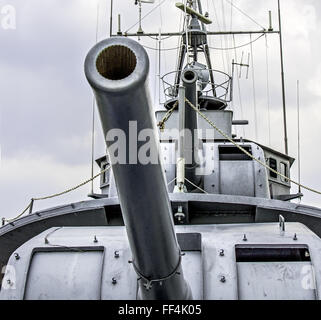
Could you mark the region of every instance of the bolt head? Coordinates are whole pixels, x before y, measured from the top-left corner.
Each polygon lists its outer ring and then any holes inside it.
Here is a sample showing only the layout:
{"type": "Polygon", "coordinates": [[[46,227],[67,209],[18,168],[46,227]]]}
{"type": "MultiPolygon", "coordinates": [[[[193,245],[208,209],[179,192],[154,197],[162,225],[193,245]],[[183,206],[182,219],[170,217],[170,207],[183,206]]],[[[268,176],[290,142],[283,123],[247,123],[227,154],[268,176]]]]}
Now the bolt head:
{"type": "Polygon", "coordinates": [[[224,282],[225,284],[226,280],[225,276],[221,276],[220,280],[223,284],[224,282]]]}

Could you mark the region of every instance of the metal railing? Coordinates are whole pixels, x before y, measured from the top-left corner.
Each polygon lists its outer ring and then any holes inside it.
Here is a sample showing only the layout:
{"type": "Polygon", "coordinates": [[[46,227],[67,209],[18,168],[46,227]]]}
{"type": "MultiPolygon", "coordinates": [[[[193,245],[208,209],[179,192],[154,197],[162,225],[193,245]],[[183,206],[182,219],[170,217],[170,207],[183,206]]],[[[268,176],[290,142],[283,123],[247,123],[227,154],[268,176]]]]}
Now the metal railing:
{"type": "MultiPolygon", "coordinates": [[[[207,71],[212,72],[215,83],[213,83],[209,80],[210,81],[198,81],[202,88],[203,96],[216,98],[223,101],[228,102],[232,102],[233,82],[233,78],[224,72],[218,70],[210,69],[201,69],[193,68],[194,71],[207,71]],[[215,91],[216,95],[215,97],[213,91],[215,91]]],[[[163,91],[166,98],[171,99],[177,97],[179,84],[174,84],[178,73],[182,72],[182,70],[178,70],[171,72],[167,73],[161,78],[163,87],[163,91]]]]}

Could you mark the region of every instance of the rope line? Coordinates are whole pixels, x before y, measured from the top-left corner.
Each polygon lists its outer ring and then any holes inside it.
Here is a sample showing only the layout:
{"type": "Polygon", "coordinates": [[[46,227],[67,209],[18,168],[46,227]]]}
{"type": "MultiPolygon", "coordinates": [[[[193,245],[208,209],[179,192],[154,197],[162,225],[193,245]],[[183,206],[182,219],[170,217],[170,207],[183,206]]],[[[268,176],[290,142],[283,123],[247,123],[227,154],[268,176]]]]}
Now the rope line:
{"type": "MultiPolygon", "coordinates": [[[[92,123],[91,142],[92,143],[91,150],[91,177],[93,177],[94,173],[94,163],[95,143],[95,98],[93,94],[92,103],[92,123]]],[[[95,41],[96,45],[98,41],[99,21],[99,14],[100,10],[99,3],[97,3],[97,7],[96,26],[95,41]]],[[[93,182],[92,180],[91,187],[91,193],[93,193],[93,187],[94,189],[93,182]]]]}
{"type": "Polygon", "coordinates": [[[14,218],[10,219],[3,219],[4,222],[11,223],[15,221],[25,214],[24,213],[32,206],[32,205],[34,201],[37,201],[44,200],[60,196],[71,192],[87,184],[92,181],[98,177],[102,174],[108,171],[111,167],[110,165],[103,170],[91,178],[77,185],[62,192],[58,193],[48,196],[36,198],[32,198],[29,204],[19,215],[14,218]]]}
{"type": "MultiPolygon", "coordinates": [[[[218,29],[219,32],[222,31],[218,17],[218,15],[214,1],[215,0],[212,0],[213,10],[214,8],[215,19],[214,24],[216,21],[218,29]]],[[[228,68],[226,68],[225,61],[225,57],[223,51],[221,53],[223,68],[225,73],[228,73],[229,67],[229,63],[227,60],[228,68]]],[[[222,46],[223,48],[223,38],[225,41],[225,37],[220,37],[221,48],[222,46]]],[[[209,44],[211,40],[211,38],[210,37],[209,40],[209,44]]],[[[209,9],[208,11],[210,11],[209,9]]]]}
{"type": "Polygon", "coordinates": [[[208,194],[206,191],[199,187],[195,184],[186,178],[185,179],[186,181],[196,188],[202,192],[206,194],[208,194]]]}
{"type": "Polygon", "coordinates": [[[230,1],[228,0],[224,0],[228,3],[233,7],[239,11],[241,13],[248,18],[253,22],[259,26],[264,30],[265,30],[265,27],[264,27],[255,20],[250,16],[247,14],[242,10],[230,1]]]}
{"type": "MultiPolygon", "coordinates": [[[[239,74],[239,70],[241,70],[242,66],[237,64],[236,65],[236,69],[237,73],[236,78],[237,76],[238,93],[239,99],[240,109],[241,117],[243,120],[244,116],[243,109],[242,94],[241,89],[240,78],[238,74],[239,74]]],[[[237,49],[234,50],[235,62],[238,63],[237,49]]],[[[235,37],[233,34],[233,42],[235,48],[236,46],[235,37]]],[[[243,125],[242,131],[243,133],[243,138],[245,135],[245,129],[243,125]]]]}
{"type": "Polygon", "coordinates": [[[165,125],[165,124],[172,114],[178,105],[178,101],[176,101],[172,108],[167,112],[163,118],[157,125],[157,126],[160,127],[161,132],[163,129],[164,131],[165,125]]]}
{"type": "Polygon", "coordinates": [[[232,50],[241,48],[252,44],[257,41],[262,37],[265,35],[263,34],[262,34],[256,38],[257,39],[252,40],[249,42],[238,46],[232,47],[223,48],[221,47],[213,47],[209,46],[209,48],[216,50],[232,50]]]}
{"type": "Polygon", "coordinates": [[[284,175],[276,170],[273,169],[265,163],[258,159],[253,156],[253,155],[238,144],[225,133],[220,129],[209,119],[196,107],[186,98],[185,99],[185,100],[189,106],[193,109],[209,124],[224,137],[241,151],[248,156],[253,160],[260,164],[267,169],[272,172],[276,174],[282,178],[302,188],[317,194],[321,195],[321,191],[308,187],[299,183],[284,175]]]}
{"type": "Polygon", "coordinates": [[[176,50],[180,48],[181,47],[166,48],[158,49],[160,48],[155,48],[144,45],[142,45],[144,48],[156,51],[167,51],[176,50]]]}
{"type": "MultiPolygon", "coordinates": [[[[252,80],[253,98],[254,113],[255,121],[255,139],[258,140],[258,129],[257,124],[258,120],[257,113],[257,104],[256,97],[255,76],[254,61],[253,46],[253,42],[251,42],[250,45],[251,54],[252,80]]],[[[252,35],[250,35],[250,40],[252,39],[252,35]]]]}
{"type": "Polygon", "coordinates": [[[167,0],[163,0],[162,2],[157,5],[157,6],[150,10],[147,14],[142,17],[140,21],[138,21],[125,31],[125,34],[134,27],[138,24],[139,24],[139,22],[143,20],[153,12],[165,2],[167,0]]]}
{"type": "Polygon", "coordinates": [[[271,120],[270,103],[270,86],[269,81],[270,83],[269,70],[269,64],[268,45],[268,40],[266,34],[265,35],[265,43],[266,67],[266,81],[267,99],[268,117],[268,128],[269,144],[271,147],[271,120]]]}

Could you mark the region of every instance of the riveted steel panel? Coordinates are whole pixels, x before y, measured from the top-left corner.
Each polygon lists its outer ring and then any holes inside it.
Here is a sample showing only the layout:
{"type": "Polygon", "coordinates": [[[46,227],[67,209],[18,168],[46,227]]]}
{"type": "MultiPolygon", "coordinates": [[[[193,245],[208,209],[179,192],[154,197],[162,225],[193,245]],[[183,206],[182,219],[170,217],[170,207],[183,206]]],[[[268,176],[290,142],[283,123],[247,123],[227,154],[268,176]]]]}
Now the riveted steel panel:
{"type": "Polygon", "coordinates": [[[302,275],[306,270],[311,269],[311,262],[306,262],[241,262],[237,263],[238,277],[238,291],[240,300],[316,300],[316,294],[315,289],[312,289],[305,285],[304,278],[302,275]]]}
{"type": "Polygon", "coordinates": [[[103,256],[103,251],[85,251],[80,248],[73,251],[59,251],[35,252],[30,265],[26,283],[24,300],[69,300],[73,299],[86,300],[99,300],[101,295],[100,289],[101,285],[101,280],[103,256]]]}

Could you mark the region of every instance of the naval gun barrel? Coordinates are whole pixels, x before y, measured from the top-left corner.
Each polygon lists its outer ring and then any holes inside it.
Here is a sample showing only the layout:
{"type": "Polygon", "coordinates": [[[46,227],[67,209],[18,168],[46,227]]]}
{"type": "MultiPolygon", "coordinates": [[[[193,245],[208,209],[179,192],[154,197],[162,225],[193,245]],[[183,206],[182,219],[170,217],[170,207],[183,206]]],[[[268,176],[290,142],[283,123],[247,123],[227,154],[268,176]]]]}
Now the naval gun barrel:
{"type": "Polygon", "coordinates": [[[106,140],[107,147],[112,167],[123,217],[133,257],[133,266],[140,279],[140,298],[145,299],[191,299],[190,289],[183,276],[181,264],[181,253],[175,233],[171,205],[169,199],[165,177],[160,160],[156,127],[149,96],[147,79],[149,70],[149,60],[146,52],[142,46],[135,41],[124,37],[115,37],[101,41],[92,48],[86,57],[85,66],[85,72],[87,79],[93,90],[96,99],[105,138],[115,129],[125,134],[124,146],[126,154],[126,162],[116,161],[116,155],[111,150],[112,141],[106,140]],[[139,151],[148,139],[139,139],[140,134],[146,132],[152,133],[149,137],[150,154],[156,150],[156,160],[151,163],[143,163],[139,156],[139,151]],[[132,131],[128,123],[137,128],[138,137],[133,142],[132,131]]]}

